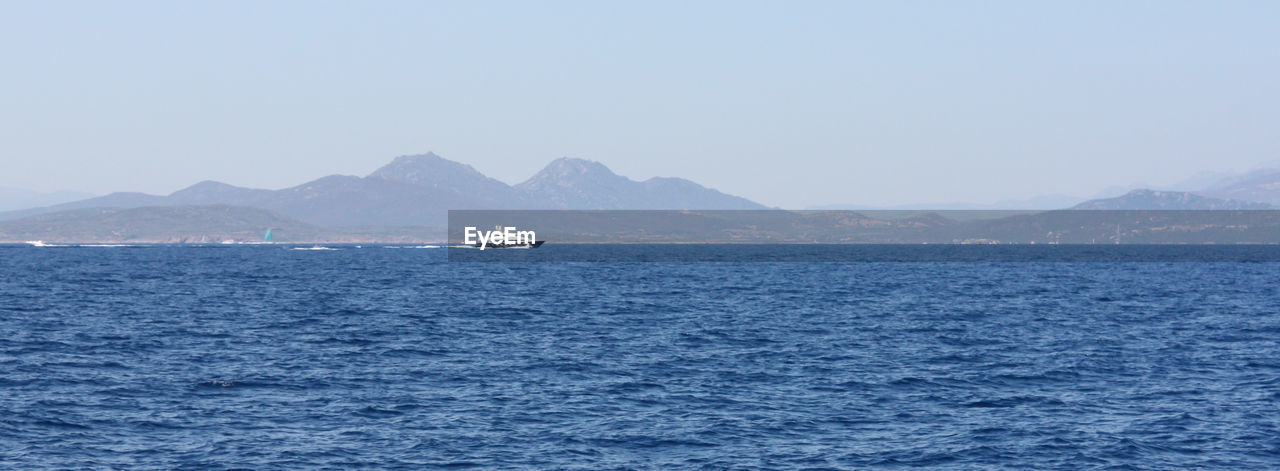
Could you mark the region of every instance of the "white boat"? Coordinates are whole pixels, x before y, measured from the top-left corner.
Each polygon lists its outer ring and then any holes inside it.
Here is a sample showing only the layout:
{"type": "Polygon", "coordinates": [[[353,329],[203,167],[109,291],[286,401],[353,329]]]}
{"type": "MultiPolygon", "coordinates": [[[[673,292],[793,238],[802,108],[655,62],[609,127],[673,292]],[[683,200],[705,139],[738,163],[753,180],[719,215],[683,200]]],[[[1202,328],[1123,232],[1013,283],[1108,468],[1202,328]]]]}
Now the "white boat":
{"type": "Polygon", "coordinates": [[[37,240],[33,241],[26,241],[26,243],[31,245],[35,247],[47,247],[48,245],[49,244],[45,244],[42,240],[37,240]]]}

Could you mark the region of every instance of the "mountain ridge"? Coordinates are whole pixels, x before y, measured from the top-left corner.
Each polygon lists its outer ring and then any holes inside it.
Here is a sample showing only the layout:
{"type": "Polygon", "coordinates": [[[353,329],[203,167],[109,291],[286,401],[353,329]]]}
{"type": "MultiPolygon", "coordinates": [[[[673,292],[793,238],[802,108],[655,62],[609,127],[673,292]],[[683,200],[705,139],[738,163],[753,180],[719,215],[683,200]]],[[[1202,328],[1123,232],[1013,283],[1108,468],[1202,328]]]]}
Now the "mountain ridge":
{"type": "Polygon", "coordinates": [[[726,194],[685,179],[670,177],[655,177],[642,181],[636,181],[614,173],[601,163],[589,160],[564,157],[554,160],[533,176],[514,187],[535,197],[544,198],[556,209],[768,209],[762,205],[740,197],[726,194]]]}
{"type": "Polygon", "coordinates": [[[513,186],[487,176],[469,165],[446,159],[432,152],[399,156],[365,176],[330,175],[279,190],[246,188],[207,179],[166,195],[121,192],[50,206],[0,213],[0,220],[16,220],[37,215],[77,209],[225,205],[264,209],[320,226],[377,226],[444,225],[448,210],[473,209],[761,209],[765,207],[744,198],[725,194],[684,179],[652,178],[641,183],[616,174],[601,163],[582,159],[562,158],[554,160],[527,181],[513,186]]]}

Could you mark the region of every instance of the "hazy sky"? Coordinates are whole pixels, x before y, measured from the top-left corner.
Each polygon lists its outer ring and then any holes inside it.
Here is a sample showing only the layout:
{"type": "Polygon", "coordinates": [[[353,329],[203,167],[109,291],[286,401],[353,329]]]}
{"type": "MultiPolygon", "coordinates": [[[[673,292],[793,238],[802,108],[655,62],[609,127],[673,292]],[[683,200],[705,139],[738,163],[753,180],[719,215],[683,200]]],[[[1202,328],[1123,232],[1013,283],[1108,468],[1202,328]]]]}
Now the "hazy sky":
{"type": "Polygon", "coordinates": [[[1245,169],[1280,156],[1280,2],[1102,2],[909,2],[872,2],[317,2],[4,2],[0,9],[0,186],[50,190],[170,192],[206,178],[250,187],[283,188],[331,173],[364,175],[398,155],[433,151],[509,183],[521,182],[555,157],[595,159],[628,177],[680,176],[767,204],[791,208],[826,203],[891,204],[954,201],[984,202],[1049,193],[1082,195],[1138,181],[1165,185],[1202,170],[1245,169]]]}

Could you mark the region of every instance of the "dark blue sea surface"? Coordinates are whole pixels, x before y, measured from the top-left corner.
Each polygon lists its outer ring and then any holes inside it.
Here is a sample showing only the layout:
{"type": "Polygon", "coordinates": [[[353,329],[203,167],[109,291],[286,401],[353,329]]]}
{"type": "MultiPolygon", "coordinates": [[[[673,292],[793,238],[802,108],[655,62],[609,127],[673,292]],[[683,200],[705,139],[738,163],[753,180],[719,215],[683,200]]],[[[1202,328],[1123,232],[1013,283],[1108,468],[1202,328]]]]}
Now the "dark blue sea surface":
{"type": "Polygon", "coordinates": [[[441,249],[354,248],[316,252],[277,246],[203,247],[8,247],[0,247],[0,468],[255,469],[857,469],[1278,469],[1280,456],[1280,264],[1215,262],[1037,263],[940,262],[886,263],[450,263],[441,249]]]}

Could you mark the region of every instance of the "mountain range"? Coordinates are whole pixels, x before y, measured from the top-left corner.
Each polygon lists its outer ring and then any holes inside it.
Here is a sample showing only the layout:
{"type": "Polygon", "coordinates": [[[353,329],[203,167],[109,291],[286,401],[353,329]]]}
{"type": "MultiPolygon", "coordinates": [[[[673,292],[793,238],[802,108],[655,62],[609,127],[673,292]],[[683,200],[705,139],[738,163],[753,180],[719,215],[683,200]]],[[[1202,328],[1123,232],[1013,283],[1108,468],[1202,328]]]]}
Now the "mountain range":
{"type": "MultiPolygon", "coordinates": [[[[274,228],[280,241],[438,241],[442,237],[449,210],[483,209],[592,210],[764,210],[766,206],[679,178],[651,178],[640,182],[616,174],[599,162],[568,158],[556,159],[527,180],[512,186],[487,176],[468,165],[430,154],[401,156],[365,176],[331,175],[288,188],[273,190],[247,188],[206,180],[166,195],[122,192],[46,206],[0,213],[0,242],[25,240],[150,242],[219,241],[261,238],[265,228],[274,228]]],[[[1116,197],[1090,200],[1073,205],[1069,197],[1048,197],[1022,209],[1135,210],[1244,210],[1273,209],[1280,201],[1280,170],[1263,170],[1236,175],[1201,175],[1197,181],[1209,186],[1195,192],[1137,189],[1116,197]]],[[[848,221],[905,231],[942,230],[929,240],[968,240],[980,232],[965,233],[968,222],[1009,218],[1010,214],[961,211],[945,216],[909,211],[905,220],[888,211],[862,215],[838,212],[807,213],[792,220],[778,212],[765,211],[763,215],[749,214],[740,217],[764,219],[732,230],[750,232],[779,217],[781,226],[843,240],[845,232],[824,233],[847,225],[848,221]]],[[[1079,229],[1065,229],[1029,218],[1043,233],[1080,233],[1079,229]]],[[[914,240],[909,234],[893,232],[893,240],[914,240]]],[[[1036,234],[1017,232],[1013,239],[1021,240],[1036,234]]],[[[1052,221],[1074,221],[1069,216],[1051,216],[1052,221]]],[[[1102,240],[1091,231],[1088,240],[1102,240]]]]}
{"type": "Polygon", "coordinates": [[[401,156],[366,176],[332,175],[281,190],[250,189],[213,181],[203,181],[168,195],[158,195],[124,192],[44,207],[0,213],[0,220],[13,220],[44,214],[90,208],[129,208],[216,205],[262,209],[312,225],[330,227],[355,226],[444,226],[449,209],[766,209],[762,205],[678,178],[653,178],[639,182],[616,174],[601,163],[580,159],[562,158],[553,161],[527,181],[513,186],[486,176],[471,166],[428,154],[401,156]]]}
{"type": "Polygon", "coordinates": [[[1145,189],[1137,189],[1118,197],[1092,200],[1080,203],[1071,208],[1077,210],[1250,210],[1273,209],[1272,205],[1266,203],[1209,197],[1187,192],[1165,191],[1157,191],[1145,189]]]}
{"type": "Polygon", "coordinates": [[[1141,183],[1107,188],[1090,198],[1057,194],[1052,194],[980,204],[950,201],[931,204],[908,204],[888,206],[849,204],[834,204],[810,206],[814,210],[1043,210],[1071,208],[1078,209],[1156,209],[1181,210],[1242,208],[1263,209],[1280,207],[1280,161],[1266,162],[1244,173],[1204,171],[1170,185],[1152,185],[1141,183]]]}

